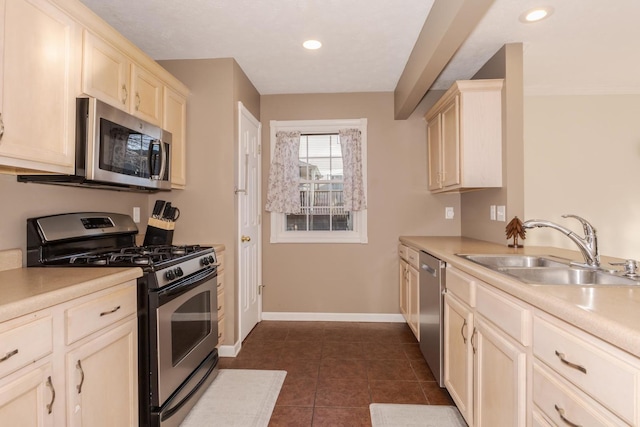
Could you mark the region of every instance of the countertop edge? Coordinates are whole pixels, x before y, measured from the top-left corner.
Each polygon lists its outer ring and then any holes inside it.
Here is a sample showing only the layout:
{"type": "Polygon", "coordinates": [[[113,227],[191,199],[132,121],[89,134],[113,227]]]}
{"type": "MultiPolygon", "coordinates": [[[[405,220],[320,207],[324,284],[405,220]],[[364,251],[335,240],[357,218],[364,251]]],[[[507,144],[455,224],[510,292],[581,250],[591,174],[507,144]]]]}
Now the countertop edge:
{"type": "MultiPolygon", "coordinates": [[[[545,312],[574,326],[637,357],[640,353],[640,326],[633,326],[598,311],[585,308],[554,295],[560,288],[569,288],[564,286],[527,285],[474,263],[456,255],[456,253],[471,252],[462,250],[469,247],[480,249],[477,253],[514,253],[558,256],[575,260],[581,260],[580,252],[550,247],[527,247],[515,249],[499,244],[461,237],[448,237],[400,236],[399,241],[417,250],[423,250],[467,273],[512,296],[521,300],[539,310],[545,312]]],[[[609,292],[616,295],[623,292],[625,288],[610,288],[606,290],[601,288],[600,292],[609,292]]],[[[592,287],[583,286],[571,286],[573,291],[592,287]]],[[[603,256],[603,260],[616,260],[603,256]]],[[[630,306],[636,301],[629,301],[630,306]]]]}

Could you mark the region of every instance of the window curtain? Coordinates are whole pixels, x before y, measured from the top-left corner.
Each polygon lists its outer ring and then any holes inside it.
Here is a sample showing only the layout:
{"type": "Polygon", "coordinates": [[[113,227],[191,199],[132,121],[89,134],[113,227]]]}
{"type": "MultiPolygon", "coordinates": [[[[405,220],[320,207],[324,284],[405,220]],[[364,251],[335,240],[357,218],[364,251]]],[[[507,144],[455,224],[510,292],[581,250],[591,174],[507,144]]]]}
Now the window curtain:
{"type": "Polygon", "coordinates": [[[285,132],[281,131],[276,133],[276,144],[270,169],[268,187],[266,207],[266,211],[290,214],[300,214],[300,204],[299,179],[300,178],[299,163],[299,155],[300,131],[290,132],[285,132]]]}
{"type": "Polygon", "coordinates": [[[339,134],[343,160],[343,176],[344,184],[343,188],[344,202],[344,208],[348,211],[360,211],[366,209],[366,202],[362,166],[362,154],[361,131],[357,129],[341,129],[339,134]]]}

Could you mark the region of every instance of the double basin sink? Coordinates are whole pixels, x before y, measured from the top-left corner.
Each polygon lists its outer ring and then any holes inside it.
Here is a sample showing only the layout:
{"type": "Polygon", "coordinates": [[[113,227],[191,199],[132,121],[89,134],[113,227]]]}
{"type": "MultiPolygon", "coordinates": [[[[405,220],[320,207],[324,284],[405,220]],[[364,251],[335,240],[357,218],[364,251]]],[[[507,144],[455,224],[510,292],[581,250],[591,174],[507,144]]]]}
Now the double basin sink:
{"type": "Polygon", "coordinates": [[[551,256],[487,254],[457,254],[458,256],[503,274],[508,275],[525,283],[539,285],[574,285],[585,286],[592,285],[627,286],[640,286],[640,278],[630,278],[610,270],[587,268],[573,265],[570,261],[551,256]]]}

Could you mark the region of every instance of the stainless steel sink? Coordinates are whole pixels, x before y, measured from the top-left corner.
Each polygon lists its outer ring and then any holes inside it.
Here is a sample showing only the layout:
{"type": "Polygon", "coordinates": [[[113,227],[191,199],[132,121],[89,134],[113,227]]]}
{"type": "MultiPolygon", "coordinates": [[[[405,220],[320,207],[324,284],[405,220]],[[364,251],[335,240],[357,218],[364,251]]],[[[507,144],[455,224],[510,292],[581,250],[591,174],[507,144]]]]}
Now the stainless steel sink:
{"type": "Polygon", "coordinates": [[[564,261],[557,259],[552,259],[546,256],[519,255],[517,254],[457,254],[459,256],[484,266],[494,269],[504,267],[553,267],[568,266],[569,262],[568,260],[564,261]]]}
{"type": "Polygon", "coordinates": [[[554,267],[542,268],[538,267],[530,268],[498,268],[497,271],[510,275],[526,283],[532,284],[549,285],[638,285],[639,283],[632,279],[601,270],[564,266],[566,267],[554,267]]]}
{"type": "Polygon", "coordinates": [[[571,264],[570,260],[548,256],[519,255],[515,254],[456,254],[459,256],[500,273],[508,275],[528,284],[543,285],[577,285],[581,286],[594,285],[625,286],[640,286],[639,280],[629,278],[608,270],[577,267],[571,264]]]}

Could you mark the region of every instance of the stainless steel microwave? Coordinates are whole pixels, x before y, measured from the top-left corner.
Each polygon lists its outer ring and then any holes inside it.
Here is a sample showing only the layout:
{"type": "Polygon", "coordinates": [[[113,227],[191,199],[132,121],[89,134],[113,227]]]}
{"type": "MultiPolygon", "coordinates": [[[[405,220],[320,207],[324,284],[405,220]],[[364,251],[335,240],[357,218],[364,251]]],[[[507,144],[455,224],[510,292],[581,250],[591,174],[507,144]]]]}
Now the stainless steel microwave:
{"type": "Polygon", "coordinates": [[[36,182],[65,185],[88,186],[100,188],[141,191],[171,190],[170,174],[171,170],[171,134],[157,126],[139,119],[132,115],[111,106],[94,98],[77,98],[76,107],[76,158],[74,175],[19,175],[18,180],[24,182],[36,182]]]}

